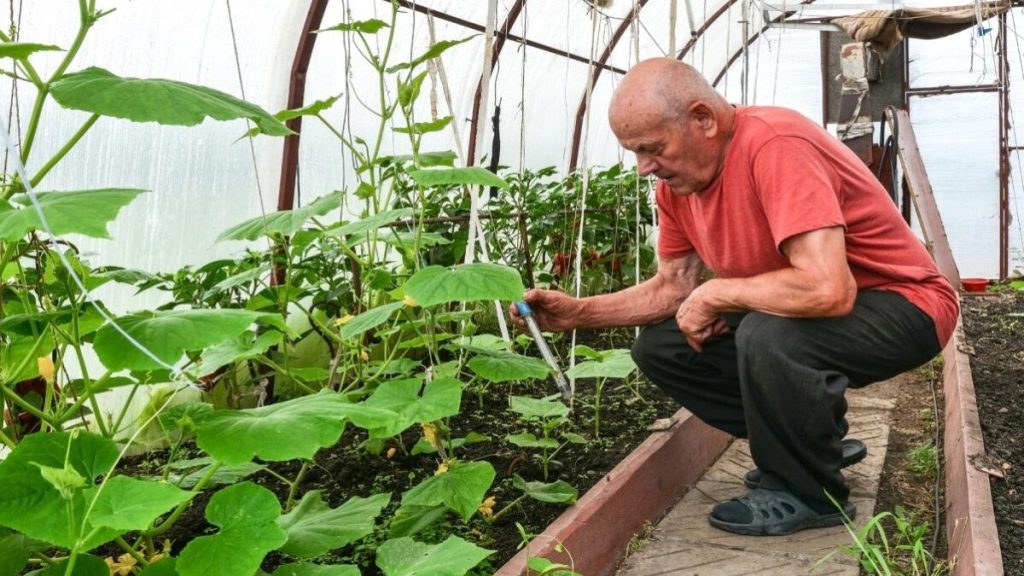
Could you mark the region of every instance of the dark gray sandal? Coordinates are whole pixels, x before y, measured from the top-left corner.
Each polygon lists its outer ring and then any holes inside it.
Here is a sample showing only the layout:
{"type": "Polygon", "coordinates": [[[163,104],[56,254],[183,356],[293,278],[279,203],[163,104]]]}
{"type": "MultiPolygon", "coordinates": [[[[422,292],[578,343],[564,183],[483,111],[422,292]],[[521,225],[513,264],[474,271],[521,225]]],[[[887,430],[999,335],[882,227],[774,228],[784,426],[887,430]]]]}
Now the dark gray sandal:
{"type": "Polygon", "coordinates": [[[710,524],[719,529],[737,534],[757,536],[774,535],[784,535],[807,529],[828,527],[840,525],[847,519],[852,520],[856,515],[856,508],[851,502],[845,502],[843,512],[821,513],[816,511],[788,491],[757,488],[745,495],[719,504],[714,507],[708,517],[710,524]]]}
{"type": "MultiPolygon", "coordinates": [[[[867,447],[861,440],[852,438],[842,439],[842,457],[840,463],[840,468],[845,468],[859,462],[865,458],[867,454],[867,447]]],[[[753,489],[759,487],[764,476],[764,471],[758,468],[754,468],[746,473],[744,477],[744,484],[749,488],[753,489]]]]}

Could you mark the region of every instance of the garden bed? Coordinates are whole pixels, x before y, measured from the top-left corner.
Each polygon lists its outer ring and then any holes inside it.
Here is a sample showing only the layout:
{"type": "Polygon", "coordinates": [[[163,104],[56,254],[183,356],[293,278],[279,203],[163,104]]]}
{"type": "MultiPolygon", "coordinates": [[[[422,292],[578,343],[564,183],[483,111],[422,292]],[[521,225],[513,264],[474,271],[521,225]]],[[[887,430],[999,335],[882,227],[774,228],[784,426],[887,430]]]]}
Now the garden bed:
{"type": "MultiPolygon", "coordinates": [[[[641,377],[627,384],[620,380],[609,380],[603,391],[599,436],[594,432],[593,409],[585,404],[593,397],[593,381],[577,380],[577,400],[570,416],[573,431],[587,438],[585,444],[569,444],[551,461],[546,481],[564,480],[577,489],[580,497],[650,436],[652,423],[675,415],[679,405],[641,377]]],[[[390,517],[399,504],[399,495],[435,473],[439,463],[436,453],[412,453],[422,433],[418,427],[408,430],[401,436],[367,450],[364,431],[350,426],[334,447],[322,449],[304,477],[298,494],[321,489],[325,503],[333,507],[353,497],[382,492],[393,493],[392,503],[381,516],[390,517]]],[[[540,397],[552,393],[555,387],[541,380],[488,386],[480,398],[470,392],[464,395],[461,413],[449,421],[451,439],[475,433],[486,435],[490,440],[465,445],[456,455],[471,461],[487,460],[498,474],[488,495],[495,497],[491,512],[497,514],[522,493],[511,485],[514,474],[528,481],[545,481],[543,467],[535,455],[505,440],[507,436],[527,429],[508,408],[510,395],[540,397]]],[[[465,524],[457,518],[443,519],[416,535],[417,541],[438,542],[453,534],[495,552],[469,574],[491,575],[517,553],[528,537],[539,534],[566,510],[566,506],[525,498],[490,523],[479,513],[465,524]]],[[[380,574],[374,563],[375,548],[387,538],[387,525],[380,525],[376,534],[316,560],[328,564],[356,564],[366,576],[380,574]]],[[[176,554],[194,537],[216,531],[205,519],[206,498],[196,498],[167,535],[176,554]]],[[[289,486],[271,474],[261,473],[251,478],[276,493],[283,503],[287,498],[289,486]]],[[[294,479],[301,463],[293,461],[270,466],[277,475],[294,479]]],[[[161,465],[159,453],[132,462],[131,467],[144,466],[151,470],[161,465]]],[[[271,552],[262,565],[269,572],[288,559],[271,552]]],[[[120,552],[111,546],[103,555],[116,557],[120,552]]],[[[122,471],[133,475],[137,470],[129,469],[122,471]]]]}
{"type": "Polygon", "coordinates": [[[1009,576],[1024,576],[1024,549],[1020,545],[1024,540],[1024,475],[1020,474],[1024,461],[1024,443],[1021,439],[1021,424],[1024,420],[1024,293],[1010,291],[999,294],[965,298],[963,304],[963,320],[971,366],[985,448],[985,459],[975,458],[973,465],[990,473],[990,485],[996,525],[1000,539],[1004,573],[1009,576]]]}

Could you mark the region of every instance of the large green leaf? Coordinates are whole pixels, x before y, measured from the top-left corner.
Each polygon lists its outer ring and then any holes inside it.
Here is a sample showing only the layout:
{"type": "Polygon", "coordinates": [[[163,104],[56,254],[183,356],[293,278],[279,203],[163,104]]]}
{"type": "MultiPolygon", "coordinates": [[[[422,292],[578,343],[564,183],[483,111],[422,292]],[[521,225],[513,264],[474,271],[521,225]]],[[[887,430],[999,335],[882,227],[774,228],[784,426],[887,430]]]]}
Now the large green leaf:
{"type": "Polygon", "coordinates": [[[480,354],[469,360],[467,364],[470,369],[480,377],[491,382],[503,382],[528,379],[541,379],[547,377],[551,369],[545,362],[537,358],[528,357],[505,351],[497,351],[487,354],[480,354]]]}
{"type": "Polygon", "coordinates": [[[389,537],[396,538],[414,535],[441,519],[447,514],[447,507],[442,504],[434,506],[427,506],[405,505],[400,507],[391,518],[389,524],[389,537]]]}
{"type": "MultiPolygon", "coordinates": [[[[110,571],[104,560],[96,556],[84,554],[78,556],[71,574],[74,576],[110,576],[110,571]]],[[[32,574],[32,576],[66,576],[68,560],[65,559],[52,565],[41,571],[32,574]]]]}
{"type": "Polygon", "coordinates": [[[18,382],[39,376],[39,371],[37,359],[43,356],[48,356],[50,350],[54,348],[54,340],[50,331],[46,331],[38,338],[31,337],[23,338],[11,338],[8,344],[0,347],[0,380],[11,382],[18,382]]]}
{"type": "Polygon", "coordinates": [[[360,570],[355,565],[322,565],[301,563],[282,565],[272,573],[272,576],[360,576],[360,570]]]}
{"type": "Polygon", "coordinates": [[[396,133],[405,133],[422,134],[442,131],[450,124],[453,118],[450,115],[436,120],[416,123],[410,126],[393,128],[396,133]]]}
{"type": "MultiPolygon", "coordinates": [[[[164,362],[172,365],[178,362],[186,351],[199,350],[226,341],[243,333],[256,321],[276,325],[282,324],[280,316],[266,313],[236,309],[187,309],[139,313],[119,318],[115,320],[128,334],[164,362]]],[[[161,365],[130,343],[112,325],[106,325],[97,332],[94,341],[94,347],[103,364],[110,370],[132,369],[137,370],[159,369],[161,365]]]]}
{"type": "Polygon", "coordinates": [[[600,352],[600,360],[589,360],[578,364],[567,371],[566,375],[572,378],[626,378],[636,371],[637,367],[631,356],[630,351],[625,349],[613,349],[600,352]]]}
{"type": "Polygon", "coordinates": [[[456,301],[507,300],[516,300],[522,297],[524,289],[519,273],[512,268],[490,263],[474,263],[447,268],[439,266],[429,266],[415,273],[404,285],[405,294],[420,306],[431,306],[456,301]]]}
{"type": "Polygon", "coordinates": [[[463,576],[472,568],[493,553],[455,536],[450,536],[440,544],[432,545],[420,543],[408,538],[401,538],[390,540],[381,545],[377,552],[376,564],[386,576],[463,576]]]}
{"type": "Polygon", "coordinates": [[[332,235],[344,236],[350,236],[369,232],[400,219],[410,217],[416,212],[411,208],[400,208],[381,212],[353,222],[343,224],[329,230],[332,235]]]}
{"type": "Polygon", "coordinates": [[[168,466],[176,470],[193,470],[183,474],[173,472],[169,474],[168,481],[181,488],[189,489],[197,485],[205,477],[207,486],[213,486],[223,484],[233,484],[251,475],[263,470],[267,467],[252,462],[230,466],[217,465],[212,458],[205,457],[193,459],[179,463],[173,463],[168,466]],[[210,472],[213,466],[218,466],[211,476],[210,472]]]}
{"type": "Polygon", "coordinates": [[[352,338],[360,335],[386,322],[394,312],[404,306],[404,302],[395,302],[376,307],[365,312],[353,318],[347,322],[341,327],[340,332],[341,337],[346,338],[352,338]]]}
{"type": "MultiPolygon", "coordinates": [[[[178,505],[191,499],[194,494],[167,483],[141,480],[124,476],[115,476],[106,482],[95,501],[90,520],[93,525],[112,528],[120,531],[141,530],[148,528],[156,518],[178,505]]],[[[91,489],[88,493],[92,494],[100,489],[91,489]]]]}
{"type": "Polygon", "coordinates": [[[310,218],[323,215],[340,207],[342,199],[342,193],[336,192],[318,198],[306,206],[290,210],[281,211],[249,219],[228,229],[219,235],[216,241],[229,240],[255,240],[264,235],[276,235],[291,236],[301,229],[310,218]]]}
{"type": "Polygon", "coordinates": [[[539,438],[531,432],[521,432],[523,433],[511,434],[505,437],[507,441],[517,446],[525,448],[552,449],[550,450],[558,449],[559,442],[556,438],[546,437],[539,438]]]}
{"type": "Polygon", "coordinates": [[[451,378],[437,378],[421,389],[422,381],[418,379],[403,379],[383,382],[368,399],[361,404],[362,407],[377,410],[373,412],[354,412],[350,418],[358,426],[368,429],[372,438],[384,438],[395,436],[417,422],[429,422],[457,414],[460,408],[462,389],[461,383],[451,378]],[[375,416],[382,413],[394,414],[383,423],[375,416]]]}
{"type": "Polygon", "coordinates": [[[557,400],[558,396],[554,395],[539,399],[522,396],[510,396],[510,410],[528,417],[543,419],[564,417],[568,415],[569,408],[557,400]]]}
{"type": "Polygon", "coordinates": [[[0,576],[18,576],[27,564],[30,557],[36,552],[46,549],[46,545],[28,538],[24,535],[0,529],[0,576]]]}
{"type": "Polygon", "coordinates": [[[0,58],[9,58],[21,59],[26,58],[33,53],[40,51],[61,51],[62,49],[57,46],[34,43],[14,42],[4,42],[0,44],[0,58]]]}
{"type": "Polygon", "coordinates": [[[326,28],[316,31],[317,33],[329,31],[339,31],[348,32],[353,31],[361,33],[373,34],[384,28],[389,27],[387,23],[378,19],[372,19],[363,21],[343,22],[331,27],[326,28]]]}
{"type": "Polygon", "coordinates": [[[504,179],[481,167],[462,167],[456,168],[410,170],[409,175],[419,184],[426,187],[449,185],[477,185],[490,187],[492,186],[504,189],[508,188],[508,184],[504,179]]]}
{"type": "Polygon", "coordinates": [[[117,448],[111,440],[86,432],[59,432],[48,434],[35,434],[27,436],[0,464],[0,525],[12,528],[31,538],[66,548],[72,548],[82,535],[88,535],[79,548],[87,550],[115,538],[120,532],[92,525],[84,520],[89,504],[90,490],[86,488],[112,467],[118,456],[117,448]],[[59,486],[60,476],[79,479],[77,484],[64,483],[64,495],[59,486]]]}
{"type": "Polygon", "coordinates": [[[561,480],[549,483],[526,481],[518,475],[513,475],[513,486],[522,491],[528,496],[542,502],[572,504],[578,499],[578,490],[574,487],[566,482],[561,480]]]}
{"type": "MultiPolygon", "coordinates": [[[[328,109],[340,98],[337,95],[323,100],[318,100],[307,106],[295,109],[288,109],[277,112],[274,117],[283,122],[302,116],[315,116],[328,109]]],[[[256,136],[259,132],[259,128],[253,128],[246,132],[245,137],[251,137],[256,136]]]]}
{"type": "Polygon", "coordinates": [[[173,557],[167,557],[152,563],[143,569],[139,574],[139,576],[180,576],[176,570],[177,559],[173,557]]]}
{"type": "Polygon", "coordinates": [[[318,100],[307,106],[295,109],[288,109],[279,112],[274,116],[283,121],[303,116],[317,115],[331,107],[340,98],[337,96],[321,100],[318,100]]]}
{"type": "Polygon", "coordinates": [[[176,570],[180,576],[252,576],[257,570],[265,555],[285,543],[287,535],[276,523],[281,511],[276,495],[266,489],[250,482],[244,482],[221,490],[213,495],[206,509],[205,516],[210,523],[221,528],[215,535],[195,537],[182,551],[177,560],[176,570]]]}
{"type": "Polygon", "coordinates": [[[390,73],[410,68],[413,68],[428,60],[439,56],[446,51],[453,47],[473,39],[476,35],[457,40],[443,40],[432,44],[430,48],[421,55],[412,61],[407,63],[403,63],[389,67],[386,71],[390,73]]]}
{"type": "MultiPolygon", "coordinates": [[[[96,189],[92,190],[59,192],[38,192],[36,197],[52,233],[57,236],[74,233],[96,238],[111,238],[107,229],[108,224],[116,218],[120,210],[146,190],[134,189],[96,189]]],[[[29,231],[43,229],[38,213],[27,197],[22,196],[16,202],[20,206],[10,210],[0,210],[0,240],[15,241],[21,238],[29,231]]]]}
{"type": "Polygon", "coordinates": [[[283,461],[298,458],[311,458],[318,449],[335,444],[343,431],[348,417],[355,413],[369,412],[368,408],[350,403],[343,394],[323,392],[263,407],[243,410],[218,410],[201,417],[197,425],[197,445],[218,460],[229,465],[244,464],[257,456],[266,461],[283,461]]]}
{"type": "Polygon", "coordinates": [[[454,462],[442,473],[430,477],[403,494],[402,506],[433,506],[444,504],[462,516],[463,520],[467,522],[481,504],[495,477],[495,472],[491,464],[485,461],[474,462],[454,462]]]}
{"type": "Polygon", "coordinates": [[[123,78],[97,67],[91,67],[76,73],[66,74],[52,84],[49,92],[62,107],[140,122],[156,122],[160,124],[194,126],[208,117],[217,120],[248,118],[265,134],[275,136],[288,135],[294,133],[277,119],[260,107],[220,91],[205,87],[172,80],[123,78]]]}
{"type": "Polygon", "coordinates": [[[323,502],[319,491],[315,490],[305,494],[297,506],[292,510],[278,519],[277,523],[287,533],[288,539],[281,551],[297,558],[311,558],[354,542],[372,533],[375,525],[375,519],[390,501],[390,494],[384,493],[374,495],[368,498],[353,497],[337,508],[333,509],[323,502]]]}
{"type": "Polygon", "coordinates": [[[233,363],[258,357],[283,339],[283,333],[276,331],[268,331],[258,336],[252,332],[246,331],[236,337],[207,348],[201,355],[202,362],[197,376],[202,377],[212,374],[222,367],[233,363]]]}

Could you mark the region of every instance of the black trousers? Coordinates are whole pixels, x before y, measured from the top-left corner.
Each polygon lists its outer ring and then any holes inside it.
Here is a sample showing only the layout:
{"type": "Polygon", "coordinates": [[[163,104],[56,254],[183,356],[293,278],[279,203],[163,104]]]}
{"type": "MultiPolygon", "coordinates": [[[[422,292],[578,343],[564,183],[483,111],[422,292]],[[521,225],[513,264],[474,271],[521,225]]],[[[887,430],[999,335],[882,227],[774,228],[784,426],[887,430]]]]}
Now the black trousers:
{"type": "Polygon", "coordinates": [[[843,503],[850,494],[839,468],[842,437],[847,433],[845,390],[883,380],[926,363],[940,351],[932,319],[898,293],[866,290],[858,295],[853,312],[847,316],[831,318],[786,318],[755,312],[726,316],[733,330],[705,342],[701,354],[688,345],[672,318],[645,328],[632,348],[632,356],[647,377],[706,423],[738,437],[747,437],[755,464],[766,472],[765,487],[780,483],[799,498],[819,508],[829,505],[824,490],[843,503]]]}

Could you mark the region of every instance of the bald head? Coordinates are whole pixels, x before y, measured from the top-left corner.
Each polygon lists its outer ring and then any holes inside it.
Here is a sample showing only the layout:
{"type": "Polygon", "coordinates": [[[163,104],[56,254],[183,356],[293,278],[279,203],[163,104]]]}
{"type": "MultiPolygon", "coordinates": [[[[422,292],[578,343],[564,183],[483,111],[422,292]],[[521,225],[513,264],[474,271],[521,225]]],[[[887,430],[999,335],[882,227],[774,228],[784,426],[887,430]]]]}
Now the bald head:
{"type": "Polygon", "coordinates": [[[646,125],[685,120],[691,105],[700,101],[717,113],[729,109],[729,104],[706,80],[697,70],[686,64],[671,58],[652,58],[641,62],[631,69],[613,95],[609,112],[609,119],[612,129],[617,134],[641,123],[646,125]]]}
{"type": "Polygon", "coordinates": [[[686,195],[704,190],[721,171],[735,127],[736,111],[694,68],[668,57],[642,61],[627,74],[613,96],[609,112],[610,125],[621,146],[636,155],[639,175],[652,174],[664,181],[675,194],[686,195]]]}

